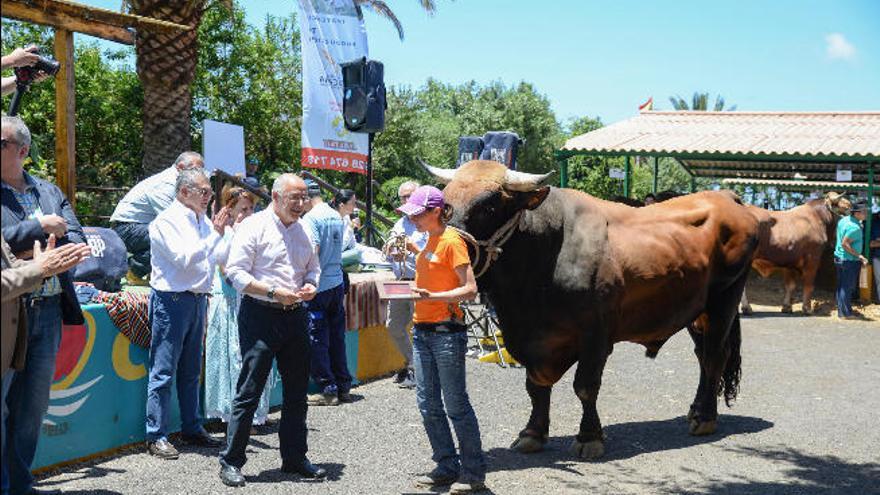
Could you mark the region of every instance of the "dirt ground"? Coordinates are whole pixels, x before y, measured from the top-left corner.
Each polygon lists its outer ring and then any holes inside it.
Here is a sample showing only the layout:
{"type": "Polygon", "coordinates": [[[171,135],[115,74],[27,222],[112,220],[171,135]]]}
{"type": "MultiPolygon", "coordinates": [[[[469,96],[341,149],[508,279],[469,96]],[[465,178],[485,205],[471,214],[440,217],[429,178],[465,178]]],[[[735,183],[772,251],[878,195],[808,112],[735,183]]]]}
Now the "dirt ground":
{"type": "MultiPolygon", "coordinates": [[[[767,313],[780,312],[784,292],[783,283],[781,275],[775,275],[765,279],[753,272],[747,284],[747,292],[750,304],[756,313],[767,313]]],[[[814,293],[815,317],[837,319],[835,295],[831,290],[817,288],[814,293]]],[[[880,321],[880,304],[853,303],[853,310],[866,321],[880,321]]],[[[802,287],[799,283],[794,295],[793,310],[796,314],[802,312],[802,287]]]]}

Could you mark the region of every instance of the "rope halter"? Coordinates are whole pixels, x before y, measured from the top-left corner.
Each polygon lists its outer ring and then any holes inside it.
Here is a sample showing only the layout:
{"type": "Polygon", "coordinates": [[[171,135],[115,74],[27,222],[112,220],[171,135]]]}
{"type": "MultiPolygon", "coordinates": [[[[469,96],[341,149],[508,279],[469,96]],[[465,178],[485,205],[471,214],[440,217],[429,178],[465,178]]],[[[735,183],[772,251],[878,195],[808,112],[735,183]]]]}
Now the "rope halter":
{"type": "Polygon", "coordinates": [[[475,274],[475,279],[481,276],[488,270],[492,263],[498,259],[503,251],[502,246],[510,239],[517,228],[525,210],[519,210],[516,214],[498,229],[486,240],[478,240],[469,233],[461,229],[450,226],[455,231],[468,243],[474,246],[475,258],[471,263],[472,267],[476,270],[481,260],[480,248],[483,247],[486,251],[487,258],[481,270],[475,274]]]}

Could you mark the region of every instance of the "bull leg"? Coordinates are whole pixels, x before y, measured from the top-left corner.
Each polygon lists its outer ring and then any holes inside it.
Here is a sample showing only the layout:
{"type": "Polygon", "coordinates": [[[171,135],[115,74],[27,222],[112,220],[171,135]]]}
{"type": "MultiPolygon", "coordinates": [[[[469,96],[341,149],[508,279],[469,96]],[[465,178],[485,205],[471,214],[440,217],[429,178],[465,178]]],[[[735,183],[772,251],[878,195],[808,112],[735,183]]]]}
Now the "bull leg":
{"type": "Polygon", "coordinates": [[[781,309],[782,313],[792,313],[793,295],[796,289],[796,280],[795,273],[791,270],[785,270],[783,274],[784,282],[784,295],[782,307],[781,309]]]}
{"type": "Polygon", "coordinates": [[[812,296],[815,285],[815,280],[819,266],[818,262],[813,264],[808,264],[804,269],[802,273],[803,295],[803,312],[808,315],[813,313],[814,309],[813,305],[812,296]]]}
{"type": "Polygon", "coordinates": [[[602,374],[608,357],[611,351],[611,345],[604,333],[598,332],[586,339],[576,371],[574,382],[574,391],[582,403],[583,413],[579,431],[570,448],[570,453],[582,459],[589,460],[601,457],[604,453],[604,436],[596,405],[601,383],[602,374]]]}
{"type": "Polygon", "coordinates": [[[716,294],[711,294],[707,306],[708,325],[697,327],[697,332],[691,331],[701,368],[701,375],[696,397],[688,415],[690,426],[689,430],[692,435],[706,435],[714,433],[717,427],[717,397],[723,390],[725,401],[729,404],[735,397],[738,386],[740,358],[739,352],[741,331],[736,305],[745,282],[744,277],[732,286],[716,294]]]}
{"type": "Polygon", "coordinates": [[[548,439],[550,416],[550,401],[552,386],[544,386],[536,384],[527,374],[526,383],[526,388],[532,404],[532,411],[526,427],[521,431],[517,440],[513,442],[510,448],[522,453],[531,453],[541,451],[548,439]]]}
{"type": "Polygon", "coordinates": [[[746,292],[748,292],[744,289],[741,300],[741,314],[748,316],[753,314],[753,310],[749,303],[746,292]]]}

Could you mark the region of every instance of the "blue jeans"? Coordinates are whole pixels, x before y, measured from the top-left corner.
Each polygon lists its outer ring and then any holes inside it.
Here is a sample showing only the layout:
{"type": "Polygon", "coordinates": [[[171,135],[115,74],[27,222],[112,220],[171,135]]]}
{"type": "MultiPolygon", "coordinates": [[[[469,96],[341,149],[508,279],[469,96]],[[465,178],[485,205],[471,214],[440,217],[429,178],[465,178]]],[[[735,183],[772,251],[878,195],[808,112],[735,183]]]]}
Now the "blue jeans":
{"type": "Polygon", "coordinates": [[[121,222],[112,224],[112,229],[118,234],[125,245],[130,256],[128,260],[129,267],[136,276],[143,277],[151,272],[151,260],[150,243],[148,223],[121,222]]]}
{"type": "Polygon", "coordinates": [[[56,356],[60,343],[62,319],[61,315],[60,296],[54,296],[28,306],[28,336],[25,367],[22,371],[9,372],[4,379],[4,387],[9,386],[5,398],[8,413],[4,415],[4,446],[2,468],[2,492],[14,494],[26,493],[32,488],[33,480],[30,470],[34,458],[44,416],[48,409],[50,389],[54,373],[56,356]]]}
{"type": "Polygon", "coordinates": [[[834,262],[837,274],[837,282],[836,297],[839,318],[852,315],[851,301],[852,295],[858,284],[858,279],[861,268],[861,262],[857,260],[853,261],[835,258],[834,262]]]}
{"type": "Polygon", "coordinates": [[[171,386],[176,374],[176,383],[183,433],[192,435],[203,432],[199,415],[199,383],[207,301],[206,295],[197,295],[190,292],[165,292],[152,289],[149,312],[152,333],[149,360],[149,379],[147,391],[146,418],[146,441],[153,442],[166,437],[169,433],[171,386]]]}
{"type": "Polygon", "coordinates": [[[309,316],[309,331],[312,352],[311,363],[311,377],[324,394],[346,393],[350,391],[352,379],[347,366],[347,360],[345,340],[345,330],[344,286],[341,284],[336,287],[318,293],[307,305],[309,316]]]}
{"type": "Polygon", "coordinates": [[[416,395],[424,426],[433,451],[432,459],[437,463],[436,474],[446,476],[458,476],[461,482],[485,481],[486,463],[482,450],[478,423],[466,390],[465,358],[467,339],[467,332],[443,333],[427,330],[416,323],[413,333],[413,357],[416,380],[416,395]],[[459,442],[460,456],[456,451],[449,425],[451,420],[459,442]]]}

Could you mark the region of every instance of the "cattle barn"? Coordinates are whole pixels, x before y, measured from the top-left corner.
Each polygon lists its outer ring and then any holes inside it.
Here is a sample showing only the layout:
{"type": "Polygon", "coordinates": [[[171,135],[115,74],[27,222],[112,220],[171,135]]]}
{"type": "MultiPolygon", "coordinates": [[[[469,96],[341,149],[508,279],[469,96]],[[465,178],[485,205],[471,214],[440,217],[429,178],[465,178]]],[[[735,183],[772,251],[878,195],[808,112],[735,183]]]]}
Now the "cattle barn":
{"type": "MultiPolygon", "coordinates": [[[[780,190],[819,190],[845,192],[865,192],[870,197],[880,195],[876,182],[880,164],[880,112],[778,112],[645,111],[634,117],[569,139],[555,155],[560,171],[561,186],[566,187],[568,179],[567,159],[576,156],[625,156],[624,192],[627,197],[631,195],[632,157],[648,158],[653,164],[654,188],[656,193],[658,159],[666,157],[676,160],[691,177],[691,188],[693,193],[696,178],[730,179],[727,184],[745,183],[771,185],[780,190]],[[837,181],[839,169],[851,179],[844,182],[837,181]]],[[[867,239],[864,243],[865,256],[871,259],[867,239]]],[[[869,214],[865,231],[867,236],[871,228],[869,214]]]]}

